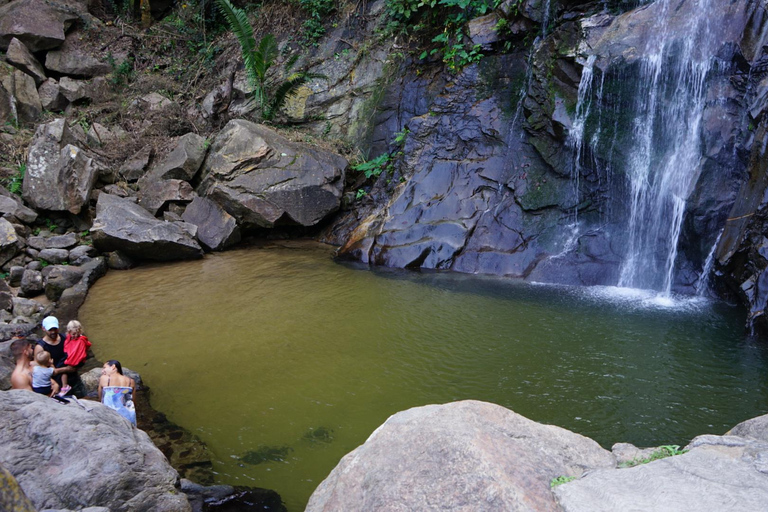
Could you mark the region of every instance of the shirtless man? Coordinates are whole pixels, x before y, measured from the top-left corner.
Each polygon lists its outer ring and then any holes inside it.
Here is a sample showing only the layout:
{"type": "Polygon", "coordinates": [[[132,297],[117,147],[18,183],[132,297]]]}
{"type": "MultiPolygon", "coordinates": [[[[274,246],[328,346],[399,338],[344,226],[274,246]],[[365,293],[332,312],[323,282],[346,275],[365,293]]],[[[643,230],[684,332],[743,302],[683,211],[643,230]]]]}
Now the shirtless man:
{"type": "MultiPolygon", "coordinates": [[[[16,361],[16,365],[11,375],[11,385],[12,389],[24,389],[32,391],[32,374],[31,363],[34,357],[34,350],[32,344],[27,340],[23,338],[18,338],[11,343],[10,351],[16,361]]],[[[52,378],[51,384],[54,394],[58,394],[59,386],[52,378]]]]}

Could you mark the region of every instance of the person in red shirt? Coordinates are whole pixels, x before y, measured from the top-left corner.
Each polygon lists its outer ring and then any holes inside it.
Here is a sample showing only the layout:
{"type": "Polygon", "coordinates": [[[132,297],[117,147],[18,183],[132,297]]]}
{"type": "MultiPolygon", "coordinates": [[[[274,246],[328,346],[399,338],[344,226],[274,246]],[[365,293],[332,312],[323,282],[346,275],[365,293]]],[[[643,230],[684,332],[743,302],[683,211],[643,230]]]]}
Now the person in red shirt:
{"type": "MultiPolygon", "coordinates": [[[[67,335],[64,342],[64,351],[67,355],[65,362],[66,365],[76,368],[80,367],[84,362],[87,356],[87,350],[92,344],[82,332],[82,326],[80,322],[76,320],[72,320],[67,325],[67,335]]],[[[62,383],[61,394],[65,394],[71,389],[67,384],[67,374],[62,372],[62,383]]]]}

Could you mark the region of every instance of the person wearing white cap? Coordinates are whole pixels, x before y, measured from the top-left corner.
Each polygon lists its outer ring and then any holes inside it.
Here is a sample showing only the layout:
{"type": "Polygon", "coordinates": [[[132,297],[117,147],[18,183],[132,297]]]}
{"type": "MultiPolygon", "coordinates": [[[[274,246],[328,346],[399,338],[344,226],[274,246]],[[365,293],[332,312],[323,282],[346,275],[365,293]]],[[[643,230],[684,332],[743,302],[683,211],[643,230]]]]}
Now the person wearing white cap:
{"type": "MultiPolygon", "coordinates": [[[[34,350],[35,358],[39,352],[48,351],[50,354],[55,367],[53,375],[55,380],[60,383],[61,374],[66,373],[70,374],[69,380],[72,387],[80,383],[76,368],[66,365],[65,362],[67,355],[64,350],[64,335],[59,332],[59,323],[57,318],[53,316],[49,316],[43,319],[42,325],[45,335],[37,343],[34,350]]],[[[60,394],[65,395],[69,393],[71,389],[62,389],[60,394]]],[[[80,392],[75,394],[79,396],[80,392]]]]}

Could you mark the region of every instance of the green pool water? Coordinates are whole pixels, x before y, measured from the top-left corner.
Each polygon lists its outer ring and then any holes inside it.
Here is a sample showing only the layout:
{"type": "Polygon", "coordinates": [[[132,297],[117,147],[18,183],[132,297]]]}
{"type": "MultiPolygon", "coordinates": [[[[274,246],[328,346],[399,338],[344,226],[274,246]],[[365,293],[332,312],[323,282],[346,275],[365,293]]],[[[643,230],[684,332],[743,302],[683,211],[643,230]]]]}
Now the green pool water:
{"type": "Polygon", "coordinates": [[[218,483],[266,487],[280,492],[290,512],[302,511],[311,493],[343,456],[362,443],[390,414],[415,406],[473,398],[500,404],[539,422],[558,425],[591,437],[607,448],[617,441],[644,446],[685,443],[702,433],[721,434],[740,421],[768,412],[768,351],[763,344],[743,336],[744,311],[726,304],[693,298],[657,298],[652,293],[634,290],[545,286],[504,279],[456,274],[377,270],[333,262],[333,249],[300,242],[210,254],[203,260],[109,272],[92,290],[79,316],[100,360],[114,358],[138,372],[153,390],[153,406],[206,442],[214,457],[218,483]]]}

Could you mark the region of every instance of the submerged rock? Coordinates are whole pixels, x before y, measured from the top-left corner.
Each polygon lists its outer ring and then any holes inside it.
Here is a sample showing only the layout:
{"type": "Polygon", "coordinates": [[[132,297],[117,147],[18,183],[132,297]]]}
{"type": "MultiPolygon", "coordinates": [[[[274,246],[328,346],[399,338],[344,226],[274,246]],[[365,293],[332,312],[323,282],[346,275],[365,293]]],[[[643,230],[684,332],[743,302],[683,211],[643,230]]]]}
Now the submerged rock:
{"type": "Polygon", "coordinates": [[[563,475],[579,476],[587,470],[614,467],[614,457],[592,440],[558,427],[539,424],[500,406],[474,400],[414,408],[395,414],[373,433],[365,443],[347,455],[313,493],[307,506],[307,512],[349,510],[466,510],[505,511],[516,510],[553,510],[557,507],[550,489],[550,480],[563,475]]]}

